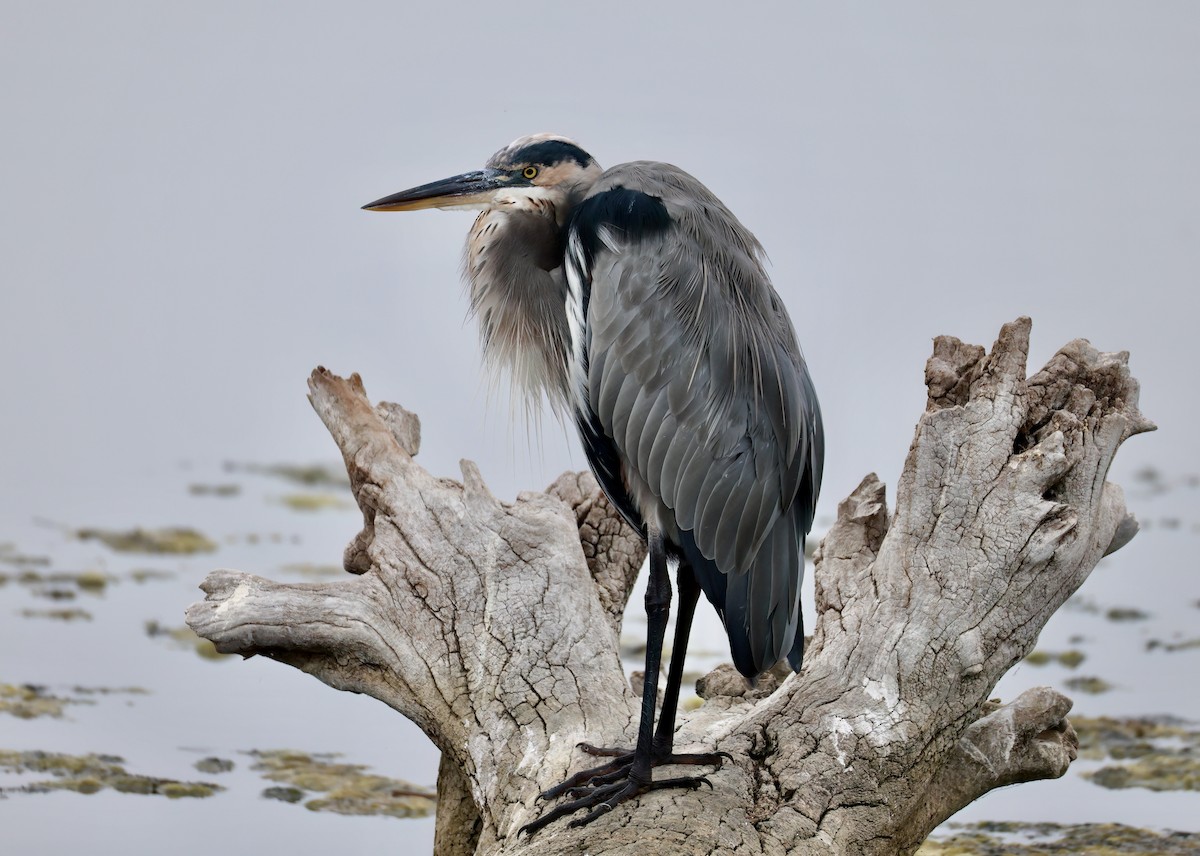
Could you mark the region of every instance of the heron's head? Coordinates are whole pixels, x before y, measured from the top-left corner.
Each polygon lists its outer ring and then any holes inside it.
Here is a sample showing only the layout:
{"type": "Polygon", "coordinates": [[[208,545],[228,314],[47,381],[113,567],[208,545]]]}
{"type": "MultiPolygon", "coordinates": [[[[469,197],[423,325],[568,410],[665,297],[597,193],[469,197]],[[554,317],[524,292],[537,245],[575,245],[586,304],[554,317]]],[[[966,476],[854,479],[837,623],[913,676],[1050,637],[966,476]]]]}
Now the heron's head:
{"type": "Polygon", "coordinates": [[[489,158],[484,168],[426,184],[388,196],[364,206],[367,211],[406,211],[435,208],[534,210],[553,213],[561,220],[599,177],[603,171],[591,156],[568,138],[549,134],[535,134],[518,139],[489,158]]]}

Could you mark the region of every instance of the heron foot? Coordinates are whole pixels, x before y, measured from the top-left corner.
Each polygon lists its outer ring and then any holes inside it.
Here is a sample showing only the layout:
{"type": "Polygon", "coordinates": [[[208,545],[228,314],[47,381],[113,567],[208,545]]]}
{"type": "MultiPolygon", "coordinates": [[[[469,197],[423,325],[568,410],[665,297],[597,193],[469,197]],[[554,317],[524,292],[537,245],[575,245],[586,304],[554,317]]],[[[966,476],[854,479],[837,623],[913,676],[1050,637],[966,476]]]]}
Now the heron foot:
{"type": "Polygon", "coordinates": [[[695,789],[703,785],[713,786],[706,776],[687,776],[653,780],[650,771],[656,766],[685,765],[710,765],[719,768],[730,755],[724,752],[678,754],[668,751],[654,754],[640,763],[636,753],[627,750],[579,744],[579,748],[590,755],[613,758],[609,762],[574,774],[563,782],[539,795],[539,800],[551,800],[566,795],[569,799],[518,830],[531,835],[554,821],[583,810],[588,810],[587,814],[570,822],[569,826],[578,827],[588,824],[626,800],[654,790],[669,788],[695,789]]]}

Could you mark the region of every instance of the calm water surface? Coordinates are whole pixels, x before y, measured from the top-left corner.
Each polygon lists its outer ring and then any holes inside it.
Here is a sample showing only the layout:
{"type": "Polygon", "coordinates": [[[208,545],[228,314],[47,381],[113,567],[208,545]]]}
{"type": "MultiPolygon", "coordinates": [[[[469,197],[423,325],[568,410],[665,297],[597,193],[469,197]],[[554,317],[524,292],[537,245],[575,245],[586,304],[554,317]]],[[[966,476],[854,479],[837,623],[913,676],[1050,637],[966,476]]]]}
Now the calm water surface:
{"type": "MultiPolygon", "coordinates": [[[[893,486],[924,400],[922,367],[937,333],[989,344],[1004,321],[1032,314],[1034,368],[1072,337],[1088,336],[1103,350],[1130,349],[1146,412],[1162,430],[1130,441],[1112,473],[1149,529],[1095,571],[1076,604],[1053,617],[1040,646],[1086,653],[1079,668],[1018,666],[996,694],[1086,674],[1110,681],[1111,692],[1075,695],[1078,712],[1200,718],[1197,651],[1147,650],[1149,641],[1194,639],[1198,626],[1196,453],[1195,338],[1200,309],[1200,66],[1195,49],[1200,7],[1193,3],[1065,2],[1014,13],[1007,5],[790,4],[732,17],[724,3],[505,6],[506,15],[467,15],[455,4],[346,3],[341,6],[130,2],[9,4],[0,33],[0,260],[0,544],[50,560],[46,572],[99,571],[114,578],[102,591],[54,601],[13,580],[0,587],[0,684],[32,683],[74,698],[72,687],[143,688],[68,706],[62,718],[0,719],[0,748],[121,755],[132,772],[225,784],[212,799],[61,793],[0,798],[3,853],[287,852],[429,852],[433,822],[333,816],[259,797],[265,783],[242,752],[276,748],[338,753],[381,774],[432,785],[438,756],[415,727],[374,700],[338,692],[276,662],[204,659],[145,627],[178,628],[204,574],[221,566],[299,581],[290,564],[336,565],[361,521],[352,507],[296,512],[279,500],[300,488],[272,476],[225,472],[223,463],[333,462],[336,452],[303,397],[312,367],[363,372],[369,394],[416,409],[426,424],[421,461],[434,473],[455,477],[460,456],[475,458],[498,496],[542,485],[585,462],[558,425],[513,425],[505,396],[480,382],[474,329],[466,323],[457,266],[469,217],[365,214],[359,205],[402,188],[476,167],[513,137],[545,129],[572,134],[605,165],[644,157],[671,160],[702,178],[763,241],[816,379],[830,436],[821,518],[872,469],[893,486]],[[75,528],[191,525],[218,542],[216,553],[183,558],[126,555],[68,535],[75,528]],[[233,773],[201,775],[191,765],[209,754],[235,760],[233,773]],[[25,610],[86,609],[90,621],[24,617],[25,610]],[[1139,607],[1149,619],[1117,624],[1103,617],[1110,606],[1139,607]],[[236,497],[194,496],[191,484],[238,484],[236,497]],[[1147,466],[1159,469],[1172,489],[1157,492],[1134,477],[1147,466]],[[143,568],[169,574],[138,584],[129,575],[143,568]]],[[[965,818],[1119,822],[1200,829],[1196,795],[1103,790],[1080,778],[1081,761],[1063,781],[1019,786],[991,795],[964,811],[965,818]]],[[[724,647],[714,616],[703,610],[692,667],[714,666],[724,647]]]]}
{"type": "MultiPolygon", "coordinates": [[[[95,702],[68,706],[62,719],[0,719],[0,748],[120,755],[132,773],[217,782],[228,789],[208,799],[177,799],[105,793],[14,794],[0,804],[11,852],[59,853],[88,843],[93,852],[144,852],[165,847],[182,854],[211,852],[211,829],[238,841],[238,853],[269,846],[326,847],[357,853],[405,842],[404,852],[429,852],[433,821],[326,815],[260,797],[269,783],[249,769],[248,750],[285,748],[336,753],[377,773],[432,786],[436,781],[437,753],[416,727],[372,699],[337,692],[286,666],[260,659],[202,659],[190,646],[146,634],[146,622],[181,627],[183,606],[200,596],[195,584],[213,567],[229,566],[284,580],[306,578],[293,566],[306,563],[333,565],[361,520],[350,507],[296,512],[280,500],[303,489],[277,477],[225,472],[221,465],[171,462],[140,480],[138,494],[153,499],[129,524],[188,523],[219,542],[217,553],[182,559],[117,553],[94,541],[81,543],[47,521],[29,516],[3,533],[23,554],[48,556],[52,563],[39,572],[97,570],[113,579],[99,594],[80,591],[70,601],[50,601],[31,586],[12,581],[0,588],[0,676],[4,682],[41,684],[53,693],[95,702]],[[233,773],[200,775],[191,765],[212,754],[235,761],[233,773]],[[25,610],[85,609],[92,619],[65,621],[23,616],[25,610]],[[190,484],[238,484],[241,494],[228,498],[191,495],[190,484]],[[141,688],[146,694],[78,695],[76,688],[141,688]],[[148,568],[170,576],[137,582],[129,574],[148,568]],[[116,833],[112,816],[127,819],[116,833]]],[[[1006,700],[1030,685],[1057,685],[1074,674],[1099,675],[1115,687],[1102,695],[1075,694],[1077,711],[1088,714],[1196,716],[1198,651],[1146,650],[1150,639],[1175,642],[1196,637],[1198,592],[1179,587],[1200,537],[1195,489],[1182,486],[1159,496],[1131,491],[1131,501],[1151,525],[1127,549],[1103,562],[1074,601],[1056,615],[1042,635],[1040,647],[1052,651],[1078,649],[1087,655],[1078,669],[1020,664],[996,689],[1006,700]],[[1104,614],[1112,606],[1137,607],[1151,616],[1144,621],[1112,622],[1104,614]]],[[[1196,795],[1103,790],[1077,775],[1095,764],[1079,761],[1063,781],[1025,785],[992,794],[966,810],[959,819],[1012,819],[1075,822],[1112,820],[1164,828],[1200,829],[1200,800],[1196,795]]],[[[703,669],[720,662],[723,638],[714,616],[704,612],[690,664],[703,669]]],[[[626,638],[637,639],[645,627],[636,610],[627,623],[626,638]]],[[[99,512],[69,522],[80,526],[109,515],[99,512]]],[[[348,489],[318,492],[348,500],[348,489]]],[[[17,784],[30,778],[6,776],[0,785],[17,784]]]]}

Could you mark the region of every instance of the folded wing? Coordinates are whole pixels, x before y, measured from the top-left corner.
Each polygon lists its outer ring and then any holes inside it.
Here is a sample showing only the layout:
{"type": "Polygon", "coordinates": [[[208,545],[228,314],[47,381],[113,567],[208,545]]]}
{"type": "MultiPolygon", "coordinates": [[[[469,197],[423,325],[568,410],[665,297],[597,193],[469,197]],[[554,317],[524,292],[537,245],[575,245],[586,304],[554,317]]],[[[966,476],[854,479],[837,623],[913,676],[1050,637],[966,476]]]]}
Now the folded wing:
{"type": "Polygon", "coordinates": [[[790,323],[758,260],[759,245],[713,195],[687,174],[670,166],[634,163],[610,170],[577,210],[569,235],[568,270],[576,322],[572,328],[576,417],[594,470],[609,496],[635,526],[653,514],[689,564],[726,625],[736,666],[747,675],[759,674],[787,654],[798,667],[799,588],[803,567],[803,540],[811,525],[820,480],[823,443],[819,407],[790,323]]]}

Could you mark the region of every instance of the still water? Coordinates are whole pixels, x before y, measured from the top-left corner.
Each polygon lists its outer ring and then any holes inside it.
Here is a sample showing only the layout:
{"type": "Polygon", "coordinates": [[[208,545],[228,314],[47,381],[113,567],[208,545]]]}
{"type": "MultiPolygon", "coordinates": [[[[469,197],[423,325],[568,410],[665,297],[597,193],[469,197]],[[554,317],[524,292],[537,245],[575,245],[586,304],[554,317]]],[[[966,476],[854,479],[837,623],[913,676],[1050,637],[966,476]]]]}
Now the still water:
{"type": "MultiPolygon", "coordinates": [[[[225,789],[212,797],[176,799],[102,791],[97,793],[10,794],[0,801],[8,853],[62,853],[85,846],[89,852],[211,853],[214,829],[240,853],[276,847],[426,853],[432,844],[432,820],[339,816],[262,797],[271,783],[252,770],[252,749],[336,753],[340,761],[368,765],[372,772],[432,787],[436,780],[437,753],[416,727],[374,700],[335,691],[300,673],[269,660],[202,657],[192,641],[154,632],[182,627],[182,608],[200,595],[195,586],[214,566],[236,567],[286,581],[335,577],[342,548],[361,522],[345,487],[301,485],[279,475],[211,462],[180,460],[147,471],[138,481],[138,494],[152,499],[129,525],[187,524],[216,542],[215,552],[183,557],[125,553],[71,534],[106,513],[69,520],[29,516],[5,530],[0,609],[0,682],[43,686],[45,694],[68,699],[61,716],[20,719],[0,714],[0,749],[120,755],[129,773],[219,784],[225,789]],[[202,774],[193,765],[211,755],[234,762],[232,772],[202,774]],[[71,578],[87,570],[84,586],[71,578]]],[[[1200,592],[1177,585],[1200,539],[1197,491],[1190,479],[1166,483],[1134,480],[1129,502],[1150,526],[1128,548],[1102,562],[1080,593],[1049,623],[1038,647],[1049,652],[1077,650],[1086,656],[1077,667],[1021,664],[996,689],[1004,699],[1038,683],[1061,686],[1072,677],[1096,676],[1112,685],[1106,692],[1075,692],[1076,712],[1122,716],[1157,714],[1196,716],[1198,649],[1165,650],[1196,639],[1200,592]],[[1107,615],[1114,606],[1141,610],[1142,619],[1113,621],[1107,615]]],[[[1196,794],[1106,790],[1078,776],[1098,764],[1080,760],[1063,781],[1028,784],[994,793],[967,809],[959,818],[1071,822],[1112,821],[1162,828],[1200,830],[1200,799],[1196,794]]],[[[721,660],[722,633],[706,611],[694,644],[691,666],[705,669],[721,660]]],[[[627,622],[626,642],[636,644],[643,625],[635,609],[627,622]]],[[[0,778],[6,788],[48,777],[10,774],[0,778]]]]}
{"type": "MultiPolygon", "coordinates": [[[[207,572],[223,566],[287,580],[336,564],[361,521],[343,488],[310,488],[242,465],[333,463],[334,448],[304,400],[304,380],[315,365],[363,373],[369,394],[415,409],[425,422],[422,461],[434,474],[456,476],[459,456],[475,458],[498,497],[541,486],[585,463],[560,426],[510,420],[505,395],[480,381],[475,331],[466,323],[457,267],[469,217],[365,214],[358,207],[389,192],[479,166],[495,148],[542,129],[573,135],[605,166],[642,157],[672,161],[703,179],[763,242],[817,382],[830,441],[817,531],[868,470],[894,485],[925,396],[920,377],[931,337],[945,333],[988,345],[1005,320],[1033,316],[1032,369],[1072,337],[1087,336],[1102,350],[1128,349],[1158,433],[1133,439],[1113,470],[1147,531],[1097,569],[1076,602],[1055,616],[1040,639],[1043,650],[1083,652],[1078,666],[1020,664],[995,691],[1006,699],[1030,685],[1097,676],[1112,685],[1103,693],[1072,691],[1078,712],[1199,718],[1196,550],[1200,547],[1194,341],[1200,310],[1200,66],[1195,49],[1200,7],[1193,3],[1062,2],[1016,12],[1003,4],[779,4],[732,16],[726,3],[507,4],[503,14],[465,15],[459,4],[128,3],[7,3],[0,33],[0,366],[0,685],[35,685],[68,702],[59,717],[0,717],[0,749],[115,755],[130,773],[223,785],[211,798],[60,792],[0,796],[0,852],[22,854],[259,851],[429,852],[432,821],[326,814],[260,796],[267,786],[246,751],[281,749],[327,754],[421,786],[434,783],[437,755],[416,728],[374,700],[340,693],[274,662],[205,659],[172,635],[207,572]],[[183,556],[126,554],[72,532],[190,526],[215,542],[214,552],[183,556]],[[234,762],[231,773],[200,773],[192,765],[212,755],[234,762]],[[1142,620],[1109,621],[1112,607],[1141,609],[1142,620]],[[287,502],[296,492],[330,497],[299,508],[287,502]]],[[[967,818],[1121,822],[1179,829],[1200,828],[1196,794],[1105,790],[1079,777],[1080,761],[1064,781],[1015,786],[967,808],[967,818]]],[[[713,617],[704,611],[692,667],[714,665],[723,647],[713,617]]],[[[37,777],[0,774],[3,789],[37,777]]]]}

